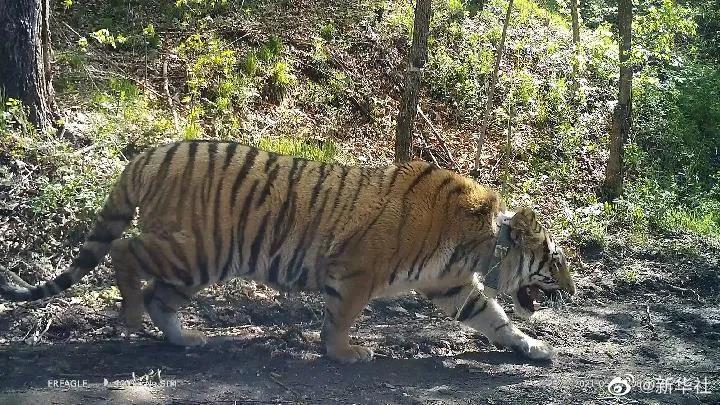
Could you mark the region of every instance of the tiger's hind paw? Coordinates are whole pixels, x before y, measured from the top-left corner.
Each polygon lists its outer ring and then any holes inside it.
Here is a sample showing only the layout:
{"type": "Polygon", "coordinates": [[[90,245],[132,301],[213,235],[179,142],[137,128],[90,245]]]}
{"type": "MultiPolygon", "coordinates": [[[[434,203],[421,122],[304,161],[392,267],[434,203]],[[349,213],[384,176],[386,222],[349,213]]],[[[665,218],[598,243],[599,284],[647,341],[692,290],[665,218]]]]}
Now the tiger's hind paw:
{"type": "Polygon", "coordinates": [[[349,345],[346,347],[338,349],[339,348],[332,349],[328,348],[327,353],[330,358],[342,363],[349,364],[359,362],[369,362],[373,357],[373,351],[366,347],[358,345],[349,345]]]}

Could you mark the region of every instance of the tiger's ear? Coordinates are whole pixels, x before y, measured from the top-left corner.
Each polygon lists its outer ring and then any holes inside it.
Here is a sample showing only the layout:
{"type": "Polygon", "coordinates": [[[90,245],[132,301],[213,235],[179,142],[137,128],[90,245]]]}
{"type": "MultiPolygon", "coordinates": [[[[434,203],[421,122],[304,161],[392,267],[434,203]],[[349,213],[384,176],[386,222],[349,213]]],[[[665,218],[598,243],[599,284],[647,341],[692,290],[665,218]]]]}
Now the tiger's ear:
{"type": "Polygon", "coordinates": [[[511,237],[518,245],[528,249],[535,249],[541,246],[546,240],[546,235],[544,227],[538,221],[535,213],[529,208],[522,208],[514,214],[510,221],[511,237]]]}

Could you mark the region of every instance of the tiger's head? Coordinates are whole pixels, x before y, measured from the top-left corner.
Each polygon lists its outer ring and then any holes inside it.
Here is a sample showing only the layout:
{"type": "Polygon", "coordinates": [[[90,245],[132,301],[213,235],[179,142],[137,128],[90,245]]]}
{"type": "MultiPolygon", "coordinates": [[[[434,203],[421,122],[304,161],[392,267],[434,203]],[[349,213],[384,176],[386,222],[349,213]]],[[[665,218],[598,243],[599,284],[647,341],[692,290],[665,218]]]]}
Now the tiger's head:
{"type": "Polygon", "coordinates": [[[564,291],[572,296],[575,292],[575,286],[569,271],[566,257],[562,250],[555,244],[549,234],[537,219],[535,213],[530,209],[524,208],[514,213],[508,213],[500,218],[509,229],[507,252],[499,264],[499,290],[512,296],[516,313],[522,318],[528,319],[536,312],[539,306],[538,302],[543,294],[549,297],[557,291],[564,291]]]}

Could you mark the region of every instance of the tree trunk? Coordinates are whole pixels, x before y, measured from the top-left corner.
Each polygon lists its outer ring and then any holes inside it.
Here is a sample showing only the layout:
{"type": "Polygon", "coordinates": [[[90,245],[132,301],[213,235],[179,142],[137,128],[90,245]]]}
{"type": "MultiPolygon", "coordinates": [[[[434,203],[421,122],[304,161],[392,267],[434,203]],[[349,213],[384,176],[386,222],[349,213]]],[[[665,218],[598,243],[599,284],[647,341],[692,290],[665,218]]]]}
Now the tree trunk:
{"type": "Polygon", "coordinates": [[[0,93],[6,98],[14,98],[22,101],[28,112],[30,121],[39,129],[44,130],[51,128],[58,117],[51,80],[50,59],[49,0],[0,0],[0,71],[0,93]]]}
{"type": "Polygon", "coordinates": [[[492,111],[494,93],[506,37],[507,30],[512,12],[513,0],[509,0],[504,24],[499,44],[497,46],[496,56],[494,70],[489,85],[482,125],[478,139],[474,170],[475,173],[479,172],[481,167],[482,151],[484,144],[487,129],[489,125],[490,116],[492,111]]]}
{"type": "Polygon", "coordinates": [[[573,60],[573,91],[577,93],[579,86],[579,75],[580,53],[580,34],[579,9],[578,0],[570,0],[572,25],[572,33],[574,57],[573,60]]]}
{"type": "Polygon", "coordinates": [[[395,146],[395,162],[402,163],[410,161],[413,155],[412,150],[412,138],[414,123],[417,112],[417,107],[422,71],[427,60],[428,51],[427,47],[431,12],[431,0],[417,0],[415,11],[412,46],[410,52],[408,66],[405,79],[405,86],[400,105],[397,122],[395,146]]]}
{"type": "Polygon", "coordinates": [[[605,173],[604,190],[606,197],[611,200],[620,195],[623,188],[623,158],[624,144],[628,138],[631,127],[631,100],[632,78],[632,65],[630,60],[631,52],[632,24],[632,0],[618,0],[618,19],[620,62],[620,70],[618,103],[614,109],[610,143],[610,153],[605,173]]]}

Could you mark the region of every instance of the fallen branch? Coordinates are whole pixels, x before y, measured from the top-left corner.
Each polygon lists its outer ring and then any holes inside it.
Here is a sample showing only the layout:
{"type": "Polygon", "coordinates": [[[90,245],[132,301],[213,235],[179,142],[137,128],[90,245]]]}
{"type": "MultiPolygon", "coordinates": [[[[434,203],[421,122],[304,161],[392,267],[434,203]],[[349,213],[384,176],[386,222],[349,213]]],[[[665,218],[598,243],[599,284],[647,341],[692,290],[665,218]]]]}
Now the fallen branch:
{"type": "Polygon", "coordinates": [[[682,293],[681,294],[689,293],[693,294],[698,302],[702,302],[701,297],[697,292],[693,290],[693,289],[680,287],[669,284],[668,283],[667,287],[670,291],[682,293]]]}
{"type": "Polygon", "coordinates": [[[444,152],[447,156],[452,165],[452,170],[457,170],[457,164],[439,131],[435,128],[430,120],[418,105],[418,113],[428,126],[433,134],[434,134],[444,152]]]}

